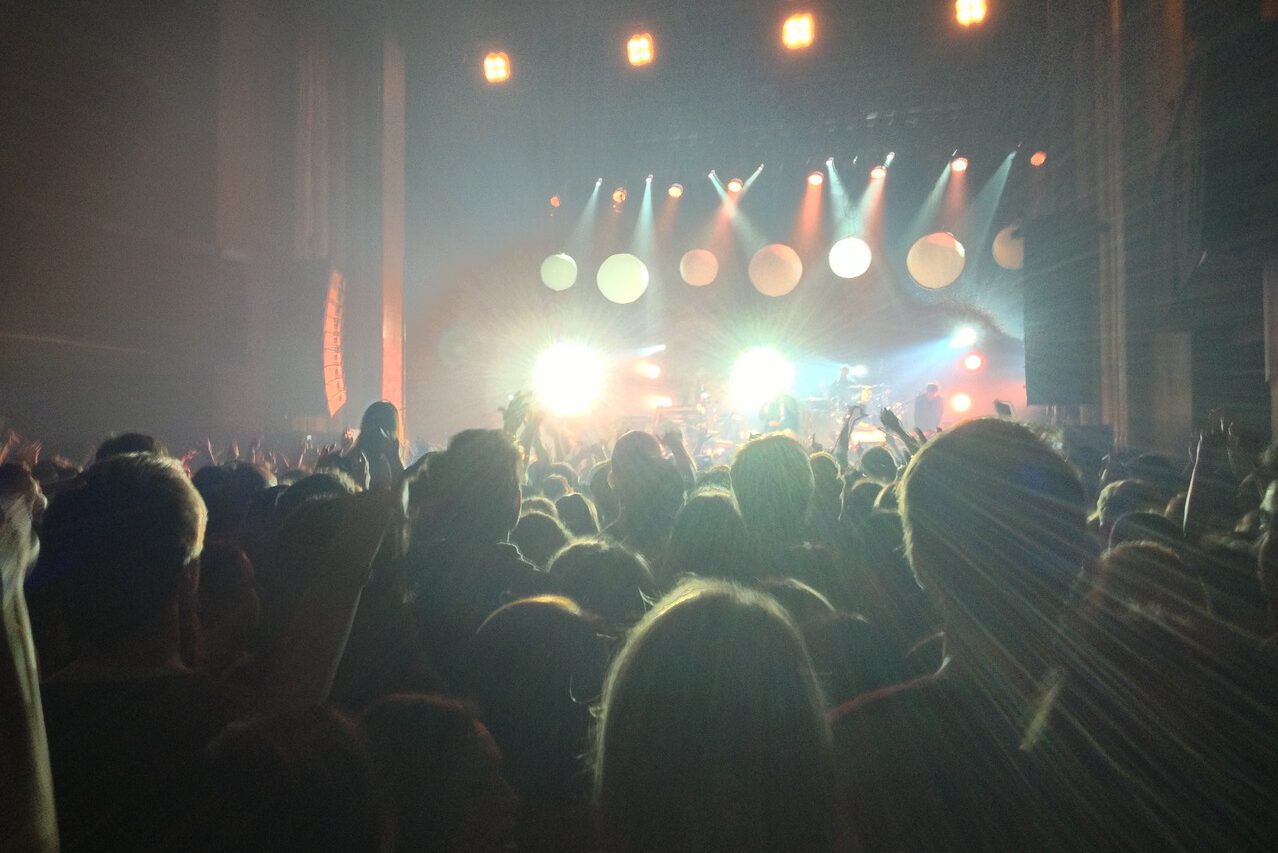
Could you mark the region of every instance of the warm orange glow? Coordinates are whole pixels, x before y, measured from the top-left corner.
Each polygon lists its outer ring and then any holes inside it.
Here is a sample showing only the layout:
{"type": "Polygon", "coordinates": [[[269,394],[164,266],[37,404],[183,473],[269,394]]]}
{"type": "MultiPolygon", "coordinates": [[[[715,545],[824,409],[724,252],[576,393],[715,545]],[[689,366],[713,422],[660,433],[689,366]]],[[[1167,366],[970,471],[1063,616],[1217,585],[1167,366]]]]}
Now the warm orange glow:
{"type": "Polygon", "coordinates": [[[824,181],[824,176],[822,172],[818,171],[811,172],[807,179],[808,184],[812,186],[821,186],[824,181]]]}
{"type": "Polygon", "coordinates": [[[613,191],[611,197],[614,204],[619,205],[623,204],[626,200],[628,196],[627,192],[624,187],[619,187],[613,191]]]}
{"type": "Polygon", "coordinates": [[[490,52],[485,56],[483,64],[485,79],[492,84],[497,84],[507,82],[511,75],[511,63],[507,52],[490,52]]]}
{"type": "Polygon", "coordinates": [[[649,361],[641,361],[636,364],[636,371],[646,379],[653,380],[660,378],[662,371],[660,365],[649,361]]]}
{"type": "Polygon", "coordinates": [[[956,157],[951,164],[952,171],[955,173],[962,173],[967,170],[969,163],[967,158],[963,157],[956,157]]]}
{"type": "Polygon", "coordinates": [[[557,195],[552,195],[549,201],[551,208],[559,208],[561,204],[561,198],[557,195]]]}
{"type": "Polygon", "coordinates": [[[986,18],[988,10],[986,0],[956,0],[955,7],[955,19],[960,26],[969,27],[983,23],[986,18]]]}
{"type": "Polygon", "coordinates": [[[670,198],[677,199],[683,195],[684,189],[682,185],[678,183],[673,183],[668,190],[668,194],[670,198]]]}
{"type": "Polygon", "coordinates": [[[648,403],[651,408],[656,409],[671,408],[673,405],[673,398],[667,395],[653,395],[648,398],[648,403]]]}
{"type": "Polygon", "coordinates": [[[814,40],[815,32],[814,16],[809,12],[792,15],[785,20],[782,29],[782,43],[788,50],[798,50],[805,49],[811,46],[814,40]]]}
{"type": "Polygon", "coordinates": [[[885,166],[881,165],[875,165],[870,171],[870,178],[873,180],[881,180],[885,178],[887,174],[887,170],[885,166]]]}
{"type": "Polygon", "coordinates": [[[1030,162],[1033,167],[1040,167],[1046,163],[1047,155],[1045,151],[1039,150],[1034,153],[1030,158],[1030,162]]]}
{"type": "Polygon", "coordinates": [[[739,193],[742,191],[744,184],[740,178],[731,178],[726,185],[726,189],[731,193],[739,193]]]}
{"type": "Polygon", "coordinates": [[[970,371],[977,371],[983,366],[984,362],[982,355],[978,353],[974,352],[968,354],[963,360],[963,367],[970,371]]]}
{"type": "Polygon", "coordinates": [[[972,407],[972,399],[967,393],[955,393],[950,398],[950,405],[953,411],[961,413],[967,413],[972,407]]]}
{"type": "Polygon", "coordinates": [[[655,51],[653,36],[649,33],[645,32],[631,36],[627,43],[627,57],[630,65],[637,67],[648,65],[654,61],[655,51]]]}

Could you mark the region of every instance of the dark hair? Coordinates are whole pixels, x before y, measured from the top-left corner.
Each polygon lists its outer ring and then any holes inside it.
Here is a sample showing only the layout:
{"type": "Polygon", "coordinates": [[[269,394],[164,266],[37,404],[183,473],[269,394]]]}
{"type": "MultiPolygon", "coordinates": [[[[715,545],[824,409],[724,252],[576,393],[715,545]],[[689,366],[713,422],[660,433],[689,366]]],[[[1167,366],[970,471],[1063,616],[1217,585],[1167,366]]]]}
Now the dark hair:
{"type": "Polygon", "coordinates": [[[560,519],[574,537],[587,537],[597,535],[600,529],[598,517],[593,503],[583,494],[574,492],[558,499],[555,503],[555,509],[560,519]]]}
{"type": "Polygon", "coordinates": [[[100,444],[95,454],[95,461],[101,461],[111,457],[133,453],[148,453],[158,455],[167,455],[166,449],[152,436],[140,433],[129,432],[110,437],[100,444]]]}
{"type": "Polygon", "coordinates": [[[567,481],[562,475],[556,474],[551,474],[541,479],[539,492],[552,501],[556,501],[560,498],[573,492],[567,481]]]}
{"type": "Polygon", "coordinates": [[[628,626],[638,621],[647,610],[650,602],[657,594],[657,584],[647,564],[641,556],[620,545],[600,540],[575,541],[558,552],[550,562],[548,570],[557,582],[560,590],[583,607],[600,616],[613,626],[628,626]]]}
{"type": "Polygon", "coordinates": [[[870,447],[861,457],[860,467],[865,474],[874,480],[886,484],[894,482],[898,474],[898,468],[892,454],[884,447],[870,447]]]}
{"type": "Polygon", "coordinates": [[[522,513],[510,534],[510,541],[517,546],[524,557],[538,567],[544,570],[554,555],[569,542],[569,534],[556,517],[539,512],[522,513]]]}
{"type": "Polygon", "coordinates": [[[546,515],[553,516],[557,516],[557,508],[555,503],[547,498],[539,495],[526,495],[522,497],[520,505],[520,516],[532,512],[538,512],[546,515]]]}
{"type": "Polygon", "coordinates": [[[1184,542],[1180,527],[1174,522],[1162,515],[1154,512],[1133,512],[1122,516],[1113,524],[1108,545],[1112,548],[1124,543],[1134,541],[1150,541],[1177,550],[1183,547],[1184,542]]]}
{"type": "Polygon", "coordinates": [[[715,488],[701,488],[693,493],[677,513],[658,580],[666,588],[684,573],[695,573],[703,576],[747,580],[755,577],[746,526],[731,492],[715,488]]]}
{"type": "Polygon", "coordinates": [[[383,433],[398,443],[402,443],[403,436],[402,424],[398,408],[391,402],[383,400],[369,404],[362,416],[360,427],[360,439],[367,437],[380,437],[383,433]]]}
{"type": "Polygon", "coordinates": [[[776,601],[764,594],[721,582],[698,580],[683,584],[666,597],[634,630],[609,671],[597,728],[595,787],[603,845],[609,851],[794,850],[835,850],[841,841],[831,738],[820,691],[805,646],[789,617],[776,601]]]}
{"type": "Polygon", "coordinates": [[[185,567],[201,553],[206,518],[204,504],[177,461],[145,452],[110,457],[94,464],[81,477],[77,488],[58,494],[43,517],[41,571],[63,580],[69,625],[81,643],[110,648],[134,636],[177,601],[185,567]]]}
{"type": "Polygon", "coordinates": [[[501,430],[469,429],[454,435],[445,451],[432,459],[426,470],[426,499],[415,535],[427,541],[438,539],[471,542],[504,542],[518,519],[521,452],[511,437],[501,430]]]}
{"type": "Polygon", "coordinates": [[[804,540],[808,508],[814,489],[814,478],[808,457],[802,446],[794,439],[784,434],[774,434],[752,439],[735,456],[731,470],[732,487],[748,531],[754,543],[763,550],[775,551],[804,540]]]}
{"type": "Polygon", "coordinates": [[[605,460],[596,464],[592,469],[588,485],[589,496],[594,503],[598,512],[601,529],[616,520],[619,510],[618,499],[610,481],[611,461],[605,460]]]}
{"type": "Polygon", "coordinates": [[[1128,542],[1111,549],[1100,557],[1096,565],[1095,594],[1101,597],[1100,604],[1121,610],[1130,607],[1155,607],[1182,619],[1192,619],[1205,613],[1208,608],[1207,591],[1175,551],[1152,542],[1128,542]]]}

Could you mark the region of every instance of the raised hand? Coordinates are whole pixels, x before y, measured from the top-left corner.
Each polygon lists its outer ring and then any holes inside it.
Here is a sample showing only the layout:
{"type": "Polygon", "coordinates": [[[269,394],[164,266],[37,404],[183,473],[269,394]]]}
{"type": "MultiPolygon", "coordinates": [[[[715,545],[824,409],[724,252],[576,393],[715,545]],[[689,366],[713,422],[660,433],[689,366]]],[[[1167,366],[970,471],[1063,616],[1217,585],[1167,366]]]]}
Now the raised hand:
{"type": "Polygon", "coordinates": [[[884,428],[895,433],[899,433],[903,431],[903,426],[898,416],[891,410],[887,408],[882,408],[879,414],[880,421],[884,428]]]}

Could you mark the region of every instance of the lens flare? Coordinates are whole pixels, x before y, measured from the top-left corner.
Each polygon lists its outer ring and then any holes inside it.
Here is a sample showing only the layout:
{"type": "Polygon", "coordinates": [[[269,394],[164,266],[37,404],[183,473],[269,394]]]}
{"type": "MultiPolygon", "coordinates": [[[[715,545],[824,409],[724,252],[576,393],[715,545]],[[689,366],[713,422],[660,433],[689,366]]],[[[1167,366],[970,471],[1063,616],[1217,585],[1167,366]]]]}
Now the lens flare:
{"type": "Polygon", "coordinates": [[[811,46],[815,36],[815,27],[814,16],[810,13],[806,12],[792,15],[785,20],[782,29],[782,43],[788,50],[802,50],[811,46]]]}
{"type": "Polygon", "coordinates": [[[573,415],[583,413],[590,408],[602,392],[607,363],[599,352],[583,344],[572,342],[561,342],[552,346],[539,357],[533,369],[532,386],[539,402],[554,414],[573,415]]]}
{"type": "Polygon", "coordinates": [[[651,64],[655,57],[655,50],[653,36],[647,32],[632,35],[627,43],[627,56],[629,64],[635,67],[639,67],[651,64]]]}
{"type": "Polygon", "coordinates": [[[971,410],[973,403],[970,395],[961,392],[952,395],[950,398],[950,406],[953,411],[960,413],[965,413],[971,410]]]}
{"type": "Polygon", "coordinates": [[[776,350],[768,347],[755,347],[744,352],[737,360],[732,371],[730,381],[730,391],[733,404],[739,411],[752,413],[761,406],[790,391],[794,383],[795,370],[792,364],[776,350]]]}
{"type": "Polygon", "coordinates": [[[509,55],[503,51],[489,53],[484,57],[483,66],[485,79],[491,84],[497,84],[507,82],[511,75],[511,64],[509,55]]]}

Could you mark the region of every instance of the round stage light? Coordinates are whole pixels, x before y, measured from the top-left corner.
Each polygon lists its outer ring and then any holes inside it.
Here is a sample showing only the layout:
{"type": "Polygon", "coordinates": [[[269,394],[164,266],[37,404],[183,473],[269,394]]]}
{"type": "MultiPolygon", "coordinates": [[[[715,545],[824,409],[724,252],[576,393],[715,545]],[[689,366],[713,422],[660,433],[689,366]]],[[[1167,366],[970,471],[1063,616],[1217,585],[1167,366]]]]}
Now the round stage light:
{"type": "Polygon", "coordinates": [[[716,279],[719,267],[716,256],[708,250],[702,249],[692,249],[685,253],[681,259],[679,268],[681,276],[687,284],[696,287],[708,286],[716,279]]]}
{"type": "Polygon", "coordinates": [[[986,18],[988,11],[986,0],[955,0],[955,19],[960,26],[969,27],[983,23],[986,18]]]}
{"type": "Polygon", "coordinates": [[[851,376],[858,378],[865,377],[868,373],[868,367],[863,364],[857,364],[850,367],[849,372],[851,376]]]}
{"type": "Polygon", "coordinates": [[[794,290],[802,275],[802,262],[795,249],[783,244],[770,244],[757,251],[751,259],[748,266],[748,275],[753,285],[759,292],[771,297],[783,296],[794,290]]]}
{"type": "Polygon", "coordinates": [[[969,163],[968,159],[964,157],[956,157],[951,162],[951,168],[953,173],[963,173],[967,170],[969,163]]]}
{"type": "Polygon", "coordinates": [[[818,171],[813,171],[808,175],[807,180],[808,184],[814,187],[821,186],[824,181],[824,176],[822,172],[818,171]]]}
{"type": "Polygon", "coordinates": [[[796,371],[792,364],[776,350],[768,347],[755,347],[744,352],[735,362],[730,378],[730,394],[733,406],[739,411],[753,414],[761,406],[773,400],[778,396],[791,391],[796,371]]]}
{"type": "Polygon", "coordinates": [[[600,291],[609,300],[618,304],[627,304],[633,302],[643,295],[649,283],[649,272],[646,266],[639,258],[627,253],[613,254],[601,264],[597,274],[597,283],[600,291]]]}
{"type": "Polygon", "coordinates": [[[1047,157],[1047,152],[1040,150],[1034,153],[1030,158],[1031,167],[1041,167],[1046,163],[1047,157]]]}
{"type": "Polygon", "coordinates": [[[740,193],[745,185],[741,178],[731,178],[726,185],[726,189],[731,193],[740,193]]]}
{"type": "Polygon", "coordinates": [[[965,265],[965,248],[950,232],[934,232],[918,239],[908,252],[906,261],[907,269],[918,284],[929,289],[940,289],[951,285],[963,272],[965,265]]]}
{"type": "Polygon", "coordinates": [[[540,269],[541,280],[546,287],[556,291],[561,291],[571,288],[575,283],[578,273],[578,268],[574,259],[564,252],[548,256],[543,262],[540,269]]]}
{"type": "Polygon", "coordinates": [[[992,246],[993,257],[1000,267],[1010,270],[1018,270],[1024,267],[1024,241],[1019,225],[1010,225],[1002,229],[995,237],[992,246]]]}
{"type": "Polygon", "coordinates": [[[677,199],[683,195],[684,191],[684,187],[678,183],[673,183],[667,191],[670,198],[677,199]]]}
{"type": "Polygon", "coordinates": [[[886,166],[881,164],[873,166],[869,173],[871,180],[883,180],[887,175],[887,170],[886,166]]]}
{"type": "Polygon", "coordinates": [[[627,58],[630,66],[639,67],[651,64],[655,57],[655,50],[653,36],[649,33],[645,32],[632,35],[627,43],[627,58]]]}
{"type": "Polygon", "coordinates": [[[979,339],[979,331],[975,326],[965,325],[957,328],[951,338],[950,343],[951,347],[959,349],[970,347],[976,344],[979,339]]]}
{"type": "Polygon", "coordinates": [[[556,195],[552,195],[549,200],[549,203],[552,208],[559,208],[561,205],[561,200],[560,196],[556,195]]]}
{"type": "Polygon", "coordinates": [[[973,352],[965,356],[962,362],[963,367],[967,370],[972,371],[978,371],[984,366],[984,360],[981,354],[973,352]]]}
{"type": "Polygon", "coordinates": [[[805,12],[792,15],[785,20],[782,27],[782,43],[788,50],[799,50],[809,48],[815,39],[815,27],[814,16],[810,13],[805,12]]]}
{"type": "Polygon", "coordinates": [[[507,82],[511,75],[511,64],[509,55],[505,51],[488,52],[483,61],[484,76],[488,83],[497,84],[507,82]]]}
{"type": "Polygon", "coordinates": [[[614,204],[618,206],[624,204],[628,196],[627,190],[623,187],[618,187],[612,192],[611,197],[614,204]]]}
{"type": "Polygon", "coordinates": [[[552,346],[539,357],[533,369],[532,386],[538,401],[549,410],[560,415],[575,415],[588,410],[602,392],[606,370],[606,362],[600,353],[589,347],[575,342],[561,342],[552,346]]]}
{"type": "Polygon", "coordinates": [[[836,276],[846,279],[855,279],[867,272],[872,262],[872,252],[868,244],[859,237],[848,236],[834,243],[829,252],[829,262],[831,269],[836,276]]]}
{"type": "Polygon", "coordinates": [[[952,395],[950,398],[950,406],[953,411],[960,413],[965,413],[971,410],[973,402],[971,398],[968,394],[960,392],[952,395]]]}
{"type": "Polygon", "coordinates": [[[648,361],[641,361],[636,363],[635,369],[638,374],[646,379],[653,380],[659,379],[662,373],[661,365],[648,361]]]}

